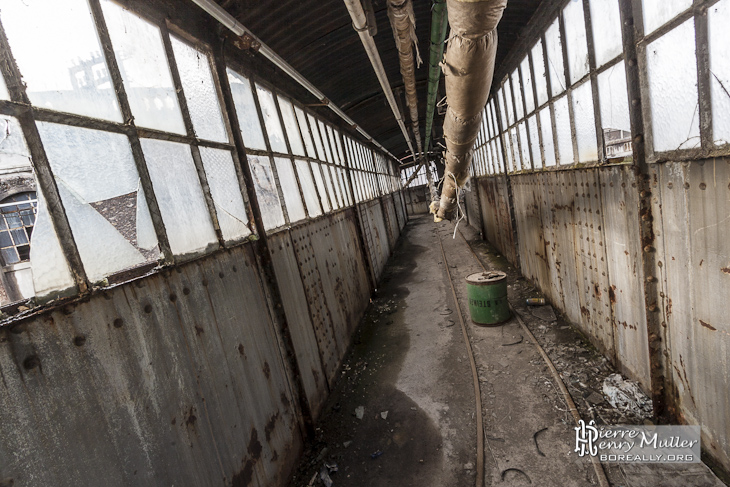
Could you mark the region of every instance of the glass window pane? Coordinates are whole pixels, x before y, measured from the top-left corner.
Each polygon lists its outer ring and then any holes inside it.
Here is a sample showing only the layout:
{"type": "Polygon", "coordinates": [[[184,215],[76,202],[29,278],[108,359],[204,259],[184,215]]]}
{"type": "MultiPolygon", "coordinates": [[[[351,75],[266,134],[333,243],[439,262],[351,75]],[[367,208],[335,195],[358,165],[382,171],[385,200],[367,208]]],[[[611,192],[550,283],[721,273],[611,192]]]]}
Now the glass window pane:
{"type": "Polygon", "coordinates": [[[572,164],[574,161],[572,139],[570,123],[568,101],[567,96],[564,96],[554,102],[555,116],[555,120],[557,135],[558,145],[559,161],[560,165],[572,164]]]}
{"type": "Polygon", "coordinates": [[[338,179],[336,168],[335,166],[329,166],[329,169],[333,183],[335,191],[336,198],[338,202],[338,207],[343,207],[346,205],[343,198],[340,186],[339,177],[338,179]]]}
{"type": "Polygon", "coordinates": [[[665,151],[691,148],[700,146],[696,58],[695,51],[695,32],[693,18],[653,42],[647,46],[647,66],[654,151],[665,151]]]}
{"type": "Polygon", "coordinates": [[[523,82],[523,89],[524,97],[527,113],[529,113],[533,111],[535,107],[531,72],[529,58],[527,55],[520,65],[521,74],[523,82]]]}
{"type": "Polygon", "coordinates": [[[508,126],[506,115],[506,109],[504,101],[504,92],[501,88],[496,95],[498,95],[499,109],[502,129],[508,126]]]}
{"type": "Polygon", "coordinates": [[[334,133],[331,126],[327,124],[327,133],[329,140],[329,144],[331,148],[332,156],[332,161],[337,164],[340,164],[339,155],[337,151],[337,147],[335,139],[334,133]]]}
{"type": "Polygon", "coordinates": [[[10,96],[5,82],[3,77],[1,75],[0,77],[0,99],[5,100],[9,100],[10,96]]]}
{"type": "Polygon", "coordinates": [[[173,36],[171,36],[171,43],[185,96],[195,133],[198,138],[222,142],[228,142],[228,138],[222,117],[218,94],[214,82],[208,55],[198,50],[173,36]]]}
{"type": "Polygon", "coordinates": [[[582,0],[571,0],[563,10],[570,79],[572,83],[575,83],[588,73],[589,68],[587,46],[587,42],[582,0]]]}
{"type": "Polygon", "coordinates": [[[524,115],[524,109],[522,97],[522,91],[520,82],[519,69],[515,69],[511,75],[512,87],[514,95],[515,105],[515,120],[521,120],[524,115]]]}
{"type": "Polygon", "coordinates": [[[525,122],[521,122],[518,127],[519,131],[521,153],[522,167],[523,170],[527,170],[531,169],[530,153],[527,135],[527,130],[525,122]]]}
{"type": "Polygon", "coordinates": [[[518,127],[513,127],[509,130],[510,144],[512,149],[513,161],[513,171],[519,171],[523,169],[522,155],[520,151],[520,146],[518,138],[518,127]]]}
{"type": "Polygon", "coordinates": [[[513,158],[513,152],[511,144],[511,139],[509,131],[502,136],[503,138],[505,151],[506,171],[510,173],[514,171],[513,158]]]}
{"type": "Polygon", "coordinates": [[[0,249],[0,254],[2,258],[3,265],[10,265],[18,263],[20,259],[16,250],[15,247],[11,247],[7,248],[0,249]]]}
{"type": "Polygon", "coordinates": [[[239,241],[253,233],[249,227],[249,221],[233,159],[230,151],[204,147],[200,146],[200,153],[211,195],[213,200],[220,229],[225,242],[232,242],[239,241]]]}
{"type": "Polygon", "coordinates": [[[692,6],[692,0],[642,0],[644,25],[644,32],[646,36],[673,18],[687,9],[692,6]]]}
{"type": "Polygon", "coordinates": [[[297,173],[306,205],[307,210],[310,217],[316,217],[322,214],[314,182],[309,164],[304,160],[298,159],[295,161],[297,173]]]}
{"type": "Polygon", "coordinates": [[[344,165],[344,153],[342,143],[341,135],[338,130],[334,129],[333,132],[336,148],[338,152],[338,160],[340,165],[344,165]]]}
{"type": "Polygon", "coordinates": [[[349,186],[348,184],[345,170],[342,168],[338,168],[338,172],[341,186],[345,197],[347,206],[351,206],[353,204],[351,194],[349,190],[349,186]]]}
{"type": "Polygon", "coordinates": [[[92,282],[97,282],[109,275],[159,259],[156,236],[146,203],[140,201],[139,178],[127,136],[123,135],[50,123],[38,122],[38,127],[85,271],[92,282]]]}
{"type": "Polygon", "coordinates": [[[565,72],[562,49],[562,43],[559,26],[559,21],[557,18],[545,32],[545,36],[547,56],[547,63],[551,86],[551,93],[553,97],[565,91],[565,72]]]}
{"type": "Polygon", "coordinates": [[[713,136],[717,145],[730,144],[730,32],[728,28],[730,24],[730,1],[723,0],[708,8],[708,16],[711,92],[713,120],[713,136]]]}
{"type": "Polygon", "coordinates": [[[301,156],[305,156],[306,155],[297,123],[293,106],[290,101],[279,96],[279,105],[290,146],[293,154],[301,156]]]}
{"type": "Polygon", "coordinates": [[[227,73],[238,120],[243,140],[246,147],[252,149],[267,150],[262,130],[260,124],[249,80],[245,77],[227,68],[227,73]]]}
{"type": "Polygon", "coordinates": [[[4,115],[0,115],[0,130],[2,133],[2,139],[0,139],[0,169],[7,170],[11,169],[24,168],[30,169],[31,164],[30,160],[30,156],[22,131],[18,122],[14,117],[4,115]]]}
{"type": "Polygon", "coordinates": [[[607,158],[612,158],[632,156],[631,132],[627,89],[624,60],[598,75],[598,85],[604,144],[607,158]]]}
{"type": "Polygon", "coordinates": [[[620,13],[618,0],[590,0],[590,12],[592,21],[593,41],[595,51],[597,68],[599,67],[622,53],[622,38],[620,13]]]}
{"type": "Polygon", "coordinates": [[[538,40],[537,44],[532,49],[532,63],[535,76],[535,81],[537,96],[537,105],[540,106],[548,101],[547,81],[543,53],[542,41],[538,40]]]}
{"type": "Polygon", "coordinates": [[[287,153],[287,149],[282,127],[280,121],[276,108],[274,97],[271,91],[257,84],[256,86],[259,103],[272,151],[283,153],[287,153]]]}
{"type": "Polygon", "coordinates": [[[274,159],[276,166],[278,179],[281,186],[283,196],[289,218],[290,223],[296,222],[305,218],[306,216],[299,189],[291,160],[285,158],[275,157],[274,159]]]}
{"type": "Polygon", "coordinates": [[[544,167],[556,166],[555,149],[553,139],[553,134],[550,110],[549,105],[541,110],[539,114],[542,139],[542,145],[544,157],[544,167]]]}
{"type": "Polygon", "coordinates": [[[512,125],[515,121],[514,107],[511,86],[510,87],[509,77],[504,84],[504,89],[505,103],[507,111],[507,119],[508,125],[512,125]]]}
{"type": "Polygon", "coordinates": [[[25,0],[25,1],[3,1],[1,16],[11,49],[27,87],[27,93],[32,103],[40,107],[118,122],[123,122],[87,2],[83,0],[25,0]]]}
{"type": "Polygon", "coordinates": [[[499,167],[499,171],[497,171],[501,174],[505,174],[505,161],[502,150],[501,145],[495,141],[495,145],[498,157],[499,167]]]}
{"type": "Polygon", "coordinates": [[[112,43],[136,125],[169,132],[184,134],[185,130],[166,56],[159,28],[109,0],[102,0],[101,4],[112,43]]]}
{"type": "Polygon", "coordinates": [[[325,161],[326,159],[321,137],[319,131],[317,120],[311,115],[307,113],[307,117],[310,125],[311,131],[317,151],[316,158],[321,161],[325,161]]]}
{"type": "Polygon", "coordinates": [[[316,155],[312,138],[304,111],[297,107],[295,107],[295,112],[298,123],[304,142],[307,154],[308,157],[315,158],[316,155]]]}
{"type": "Polygon", "coordinates": [[[540,149],[539,130],[538,132],[537,115],[533,115],[527,119],[530,138],[530,145],[532,157],[533,165],[533,169],[538,169],[542,168],[542,159],[540,149]]]}
{"type": "Polygon", "coordinates": [[[592,88],[589,80],[574,89],[572,93],[573,111],[575,119],[576,138],[578,149],[578,158],[579,162],[590,162],[598,160],[596,142],[595,119],[592,94],[592,88]]]}
{"type": "Polygon", "coordinates": [[[190,147],[184,144],[159,140],[141,139],[141,144],[145,157],[155,193],[172,251],[176,255],[184,255],[217,248],[217,239],[192,157],[190,147]]]}
{"type": "Polygon", "coordinates": [[[340,207],[339,202],[336,196],[330,172],[326,164],[322,164],[321,168],[324,174],[324,179],[327,186],[328,191],[330,198],[331,205],[333,206],[333,209],[337,209],[340,207]]]}
{"type": "Polygon", "coordinates": [[[267,156],[247,155],[248,161],[251,170],[251,174],[265,229],[270,230],[284,225],[285,221],[269,157],[267,156]]]}
{"type": "Polygon", "coordinates": [[[331,163],[334,162],[333,159],[330,145],[330,141],[328,139],[328,135],[325,126],[321,120],[318,120],[318,124],[321,137],[324,145],[326,161],[331,163]]]}
{"type": "Polygon", "coordinates": [[[311,160],[311,167],[314,177],[317,189],[319,194],[322,207],[324,212],[327,213],[331,211],[331,208],[329,203],[324,181],[320,168],[320,164],[311,160]]]}

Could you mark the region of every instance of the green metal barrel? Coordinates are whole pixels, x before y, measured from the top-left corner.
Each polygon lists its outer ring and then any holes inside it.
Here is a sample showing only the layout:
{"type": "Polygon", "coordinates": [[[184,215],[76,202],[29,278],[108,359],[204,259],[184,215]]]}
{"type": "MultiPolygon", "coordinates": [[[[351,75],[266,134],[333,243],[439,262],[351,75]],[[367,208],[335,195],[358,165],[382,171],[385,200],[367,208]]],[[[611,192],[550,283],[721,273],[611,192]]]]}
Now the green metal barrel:
{"type": "Polygon", "coordinates": [[[472,274],[466,278],[470,312],[472,321],[478,325],[497,325],[504,322],[510,318],[510,312],[507,297],[506,273],[499,271],[489,271],[472,274]]]}

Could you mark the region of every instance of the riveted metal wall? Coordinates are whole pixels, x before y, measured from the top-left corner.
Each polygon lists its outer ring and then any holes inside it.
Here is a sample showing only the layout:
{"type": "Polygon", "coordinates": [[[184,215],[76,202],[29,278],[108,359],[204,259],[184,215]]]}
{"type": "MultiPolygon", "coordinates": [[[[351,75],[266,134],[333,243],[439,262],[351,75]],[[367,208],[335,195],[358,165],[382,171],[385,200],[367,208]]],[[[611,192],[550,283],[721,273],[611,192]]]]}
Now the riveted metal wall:
{"type": "Polygon", "coordinates": [[[484,230],[486,239],[491,243],[514,265],[518,261],[512,227],[512,214],[509,203],[507,188],[507,177],[501,174],[500,176],[481,178],[474,181],[480,192],[481,211],[484,230]]]}
{"type": "Polygon", "coordinates": [[[375,199],[368,202],[358,204],[357,206],[360,213],[360,221],[362,226],[362,230],[370,259],[371,269],[373,273],[374,281],[377,282],[384,268],[390,253],[390,249],[384,216],[381,203],[379,199],[375,199]]]}
{"type": "Polygon", "coordinates": [[[394,199],[393,199],[392,195],[384,195],[381,199],[389,242],[390,249],[393,249],[396,243],[400,231],[397,218],[394,199]]]}
{"type": "Polygon", "coordinates": [[[664,335],[661,339],[670,364],[669,388],[676,399],[679,416],[691,423],[702,425],[703,446],[725,465],[730,465],[730,365],[730,324],[727,301],[730,291],[730,158],[717,158],[701,161],[677,163],[671,162],[654,166],[651,181],[653,222],[657,255],[656,275],[662,290],[656,313],[660,313],[664,335]]]}
{"type": "Polygon", "coordinates": [[[480,209],[478,192],[476,179],[471,181],[471,191],[466,191],[464,196],[466,219],[468,224],[480,232],[482,232],[482,218],[480,209]]]}
{"type": "Polygon", "coordinates": [[[421,185],[423,186],[410,187],[405,190],[405,200],[408,215],[424,214],[429,212],[428,205],[429,198],[428,197],[429,193],[426,185],[421,185]]]}
{"type": "Polygon", "coordinates": [[[399,232],[402,230],[407,222],[407,217],[406,213],[405,206],[403,199],[402,191],[399,191],[392,193],[394,201],[394,205],[398,224],[398,228],[399,232]]]}

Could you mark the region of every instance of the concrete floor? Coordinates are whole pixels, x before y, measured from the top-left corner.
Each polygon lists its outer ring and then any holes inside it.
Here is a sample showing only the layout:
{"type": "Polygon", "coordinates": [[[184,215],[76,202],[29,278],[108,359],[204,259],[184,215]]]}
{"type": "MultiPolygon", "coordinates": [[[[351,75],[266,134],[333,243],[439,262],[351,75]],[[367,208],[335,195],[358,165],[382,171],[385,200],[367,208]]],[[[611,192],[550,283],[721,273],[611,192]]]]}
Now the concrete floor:
{"type": "MultiPolygon", "coordinates": [[[[453,224],[434,225],[428,215],[411,219],[386,268],[382,281],[343,365],[340,378],[320,415],[315,441],[310,444],[291,484],[295,486],[324,485],[318,474],[326,465],[338,467],[330,475],[334,486],[466,486],[475,484],[477,448],[473,378],[457,312],[460,306],[465,317],[480,384],[484,437],[485,485],[598,486],[592,465],[574,455],[574,421],[540,354],[514,318],[501,327],[477,327],[470,323],[463,278],[482,269],[469,248],[468,240],[486,267],[508,271],[510,300],[515,304],[527,295],[539,295],[507,262],[480,240],[473,229],[459,225],[466,239],[452,238],[453,224]],[[454,301],[446,271],[446,264],[457,291],[458,305],[454,301]],[[443,245],[449,262],[443,261],[439,239],[443,245]]],[[[644,419],[614,411],[598,396],[589,394],[613,369],[578,333],[561,321],[548,323],[532,316],[526,308],[516,307],[551,356],[569,347],[570,356],[560,355],[559,368],[584,418],[597,415],[609,422],[637,423],[644,419]]],[[[702,463],[689,466],[605,466],[612,486],[723,486],[702,463]]]]}

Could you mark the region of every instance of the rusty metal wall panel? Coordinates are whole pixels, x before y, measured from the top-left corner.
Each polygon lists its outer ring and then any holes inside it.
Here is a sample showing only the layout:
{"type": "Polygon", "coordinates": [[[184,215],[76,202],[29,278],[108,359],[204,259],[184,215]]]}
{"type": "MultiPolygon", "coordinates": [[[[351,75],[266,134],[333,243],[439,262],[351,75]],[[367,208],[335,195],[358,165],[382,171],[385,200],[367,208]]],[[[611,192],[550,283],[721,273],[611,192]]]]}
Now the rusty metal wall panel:
{"type": "Polygon", "coordinates": [[[387,232],[389,245],[391,249],[394,248],[399,236],[400,232],[396,215],[394,202],[391,195],[386,195],[381,198],[381,202],[385,219],[385,225],[387,232]]]}
{"type": "Polygon", "coordinates": [[[608,269],[611,284],[608,293],[611,307],[617,363],[622,373],[641,383],[645,390],[651,390],[646,319],[643,285],[645,279],[641,263],[641,241],[639,233],[638,196],[635,188],[636,180],[633,169],[627,166],[613,166],[600,170],[602,198],[602,208],[608,269]]]}
{"type": "Polygon", "coordinates": [[[403,198],[402,191],[397,191],[393,193],[396,216],[397,216],[399,232],[403,230],[404,227],[407,222],[407,217],[403,198]]]}
{"type": "Polygon", "coordinates": [[[420,185],[422,186],[410,187],[405,190],[405,196],[408,215],[425,214],[429,212],[428,203],[429,205],[428,190],[426,185],[420,185]]]}
{"type": "Polygon", "coordinates": [[[506,176],[498,176],[494,177],[485,177],[478,180],[478,187],[482,209],[482,218],[487,240],[491,243],[514,265],[517,261],[517,251],[514,240],[511,221],[512,217],[509,205],[506,176]]]}
{"type": "Polygon", "coordinates": [[[320,409],[329,391],[328,385],[314,330],[307,297],[304,290],[299,267],[291,242],[291,236],[289,232],[283,231],[271,236],[269,240],[269,246],[277,280],[279,284],[289,327],[306,394],[314,420],[318,416],[320,409]]]}
{"type": "Polygon", "coordinates": [[[468,224],[480,232],[482,232],[482,223],[481,212],[479,207],[479,203],[477,183],[475,179],[471,179],[471,190],[465,192],[465,197],[467,221],[468,224]]]}
{"type": "Polygon", "coordinates": [[[730,464],[730,328],[727,299],[730,294],[730,159],[718,159],[686,163],[666,163],[658,166],[658,176],[652,182],[655,243],[658,253],[656,275],[661,281],[664,292],[660,309],[668,336],[664,344],[669,355],[671,374],[670,383],[677,398],[679,413],[686,421],[702,425],[703,444],[714,456],[726,465],[730,464]]]}
{"type": "Polygon", "coordinates": [[[378,199],[377,199],[358,205],[361,216],[362,229],[371,259],[371,268],[374,272],[375,282],[378,282],[390,254],[390,248],[388,242],[388,238],[380,202],[378,199]]]}
{"type": "Polygon", "coordinates": [[[3,378],[0,406],[4,412],[0,424],[2,464],[0,478],[13,478],[24,485],[218,485],[238,481],[258,486],[284,482],[302,446],[286,370],[269,316],[251,248],[241,247],[98,294],[88,300],[26,321],[13,331],[0,330],[0,368],[3,378]]]}

